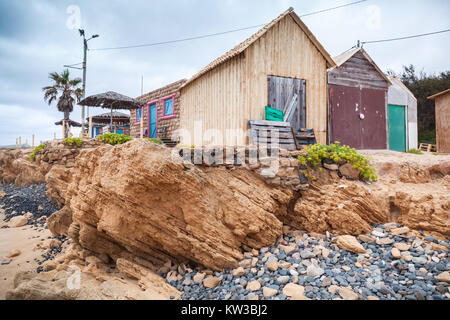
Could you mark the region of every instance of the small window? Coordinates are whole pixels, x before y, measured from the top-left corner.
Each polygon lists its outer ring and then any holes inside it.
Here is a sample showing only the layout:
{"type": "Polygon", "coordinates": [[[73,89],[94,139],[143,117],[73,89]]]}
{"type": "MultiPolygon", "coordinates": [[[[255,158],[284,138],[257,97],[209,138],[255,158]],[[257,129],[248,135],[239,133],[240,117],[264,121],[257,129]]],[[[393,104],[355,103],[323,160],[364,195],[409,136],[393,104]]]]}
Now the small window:
{"type": "Polygon", "coordinates": [[[173,114],[173,98],[172,98],[165,100],[164,105],[164,115],[167,116],[172,116],[173,114]]]}
{"type": "Polygon", "coordinates": [[[162,110],[163,112],[162,119],[169,119],[175,117],[174,110],[174,106],[175,94],[166,97],[161,99],[162,103],[162,110]]]}
{"type": "Polygon", "coordinates": [[[136,123],[140,123],[142,116],[142,114],[143,108],[138,108],[136,111],[136,123]]]}

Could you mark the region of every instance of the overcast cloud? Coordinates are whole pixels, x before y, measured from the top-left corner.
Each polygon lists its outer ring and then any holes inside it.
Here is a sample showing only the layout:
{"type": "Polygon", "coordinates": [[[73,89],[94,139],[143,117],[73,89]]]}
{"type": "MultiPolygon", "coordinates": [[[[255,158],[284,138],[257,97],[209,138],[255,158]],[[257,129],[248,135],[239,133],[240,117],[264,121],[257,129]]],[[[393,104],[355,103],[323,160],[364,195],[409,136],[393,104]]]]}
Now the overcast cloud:
{"type": "MultiPolygon", "coordinates": [[[[54,105],[48,106],[43,100],[42,87],[50,84],[48,73],[54,71],[63,71],[63,65],[82,62],[82,42],[77,30],[67,28],[67,22],[71,15],[67,11],[70,5],[80,7],[81,27],[85,29],[88,36],[98,33],[100,37],[89,41],[90,48],[115,47],[164,41],[218,32],[267,23],[292,5],[298,15],[347,3],[352,0],[319,0],[313,1],[277,0],[181,0],[153,1],[135,0],[121,1],[101,0],[91,1],[0,0],[0,145],[14,145],[16,137],[22,136],[23,141],[34,133],[37,141],[52,139],[54,131],[61,137],[61,127],[56,127],[53,123],[63,118],[54,105]]],[[[144,76],[144,93],[174,81],[191,76],[211,61],[258,30],[252,29],[215,37],[161,46],[109,51],[88,51],[87,95],[111,90],[134,97],[139,96],[141,89],[141,76],[144,76]]],[[[374,40],[435,31],[450,28],[450,2],[446,0],[371,0],[364,3],[302,18],[332,57],[354,46],[357,40],[374,40]]],[[[367,45],[365,48],[382,70],[401,71],[402,65],[414,64],[418,68],[430,73],[437,73],[450,69],[450,33],[389,43],[367,45]]],[[[70,118],[81,122],[80,107],[76,106],[70,118]]],[[[70,69],[72,76],[81,77],[81,70],[70,69]]],[[[106,112],[100,109],[91,109],[91,115],[106,112]]]]}

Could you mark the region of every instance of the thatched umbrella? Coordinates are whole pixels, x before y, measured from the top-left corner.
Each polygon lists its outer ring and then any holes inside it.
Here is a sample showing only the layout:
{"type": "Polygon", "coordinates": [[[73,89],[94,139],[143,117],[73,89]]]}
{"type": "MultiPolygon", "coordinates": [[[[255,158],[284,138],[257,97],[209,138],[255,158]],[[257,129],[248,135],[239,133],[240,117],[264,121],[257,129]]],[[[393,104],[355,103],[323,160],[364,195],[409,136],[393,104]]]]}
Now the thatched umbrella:
{"type": "MultiPolygon", "coordinates": [[[[105,124],[110,123],[111,114],[109,113],[105,113],[97,115],[90,117],[92,118],[92,122],[96,124],[105,124]]],[[[112,113],[113,121],[114,122],[127,122],[130,120],[130,116],[124,113],[118,112],[116,111],[112,113]]],[[[87,121],[89,121],[89,118],[86,118],[87,121]]]]}
{"type": "Polygon", "coordinates": [[[65,125],[68,125],[70,127],[79,127],[83,126],[79,123],[70,119],[66,120],[63,119],[63,120],[56,122],[55,121],[55,125],[62,125],[63,123],[63,121],[65,121],[65,125]]]}
{"type": "Polygon", "coordinates": [[[80,105],[106,108],[111,109],[110,120],[110,129],[112,133],[113,127],[113,109],[126,109],[128,110],[138,108],[146,103],[123,95],[115,92],[110,91],[105,93],[90,96],[85,98],[78,103],[80,105]]]}

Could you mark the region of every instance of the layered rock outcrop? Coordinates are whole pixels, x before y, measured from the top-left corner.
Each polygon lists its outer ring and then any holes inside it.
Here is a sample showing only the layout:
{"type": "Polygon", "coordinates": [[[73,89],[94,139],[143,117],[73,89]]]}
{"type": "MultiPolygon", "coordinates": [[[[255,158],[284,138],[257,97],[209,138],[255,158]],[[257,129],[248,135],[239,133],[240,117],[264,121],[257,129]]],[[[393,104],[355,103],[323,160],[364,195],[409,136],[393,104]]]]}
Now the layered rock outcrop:
{"type": "Polygon", "coordinates": [[[68,168],[73,167],[76,158],[81,150],[94,148],[102,144],[93,140],[84,140],[81,148],[75,145],[71,146],[67,144],[62,140],[54,140],[45,143],[45,147],[36,153],[34,162],[30,160],[30,156],[34,148],[16,149],[13,150],[9,149],[0,150],[0,184],[6,184],[13,183],[20,187],[41,183],[45,182],[45,176],[53,166],[58,165],[68,168]]]}
{"type": "MultiPolygon", "coordinates": [[[[46,177],[49,196],[64,208],[49,219],[49,228],[56,234],[66,234],[83,247],[99,254],[106,254],[115,261],[122,259],[154,269],[169,260],[179,263],[193,262],[217,270],[225,268],[235,268],[243,256],[243,251],[274,244],[281,234],[283,224],[310,232],[324,233],[328,231],[339,235],[358,235],[370,232],[370,224],[395,221],[413,228],[449,235],[448,200],[438,196],[434,201],[431,196],[419,197],[408,191],[404,194],[396,192],[393,184],[386,183],[387,173],[382,173],[380,186],[342,179],[331,169],[317,173],[318,181],[312,182],[309,190],[300,192],[267,183],[258,172],[253,171],[247,167],[194,165],[185,163],[169,149],[144,140],[135,140],[125,144],[113,147],[106,145],[93,149],[81,151],[72,168],[54,165],[46,177]]],[[[441,164],[433,176],[438,178],[444,189],[449,187],[446,166],[441,164]]]]}
{"type": "Polygon", "coordinates": [[[68,231],[69,236],[86,248],[98,253],[106,253],[115,260],[130,253],[156,264],[166,262],[169,258],[176,261],[189,260],[216,269],[235,267],[243,257],[242,249],[260,248],[274,243],[282,232],[282,223],[276,216],[284,215],[293,196],[293,191],[270,187],[254,172],[244,169],[228,170],[224,167],[216,168],[185,166],[179,157],[172,161],[171,150],[147,141],[136,140],[116,147],[106,145],[89,151],[83,150],[77,160],[69,178],[66,170],[56,167],[48,173],[48,187],[51,198],[63,199],[72,212],[72,223],[68,231]]]}
{"type": "Polygon", "coordinates": [[[30,162],[29,156],[33,149],[22,149],[20,150],[0,150],[0,184],[8,184],[13,183],[20,187],[27,186],[27,185],[43,183],[45,179],[46,170],[35,164],[30,162]]]}

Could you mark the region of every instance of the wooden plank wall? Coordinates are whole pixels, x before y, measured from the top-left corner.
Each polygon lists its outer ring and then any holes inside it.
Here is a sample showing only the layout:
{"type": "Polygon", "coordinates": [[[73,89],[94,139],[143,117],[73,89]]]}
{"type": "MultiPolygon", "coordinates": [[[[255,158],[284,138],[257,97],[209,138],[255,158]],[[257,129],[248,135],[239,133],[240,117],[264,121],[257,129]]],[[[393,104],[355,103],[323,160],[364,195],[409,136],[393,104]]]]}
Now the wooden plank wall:
{"type": "MultiPolygon", "coordinates": [[[[181,94],[182,110],[181,127],[193,133],[195,121],[202,121],[205,128],[218,129],[223,132],[228,128],[237,128],[248,131],[248,121],[264,119],[264,108],[268,103],[268,83],[267,79],[269,75],[302,79],[306,79],[306,92],[307,128],[314,129],[319,143],[326,144],[327,113],[326,98],[327,76],[325,59],[292,18],[288,15],[248,48],[240,55],[231,59],[182,88],[181,94]]],[[[248,137],[241,137],[235,141],[239,144],[248,144],[248,137]]]]}
{"type": "Polygon", "coordinates": [[[328,76],[328,84],[342,85],[356,87],[362,86],[363,88],[378,89],[384,89],[388,88],[388,84],[386,81],[369,61],[364,56],[361,52],[357,52],[356,54],[339,67],[337,67],[329,71],[328,76]]]}
{"type": "Polygon", "coordinates": [[[450,153],[450,93],[440,96],[435,99],[436,125],[436,133],[437,151],[441,153],[450,153]]]}

